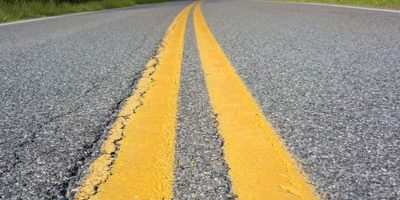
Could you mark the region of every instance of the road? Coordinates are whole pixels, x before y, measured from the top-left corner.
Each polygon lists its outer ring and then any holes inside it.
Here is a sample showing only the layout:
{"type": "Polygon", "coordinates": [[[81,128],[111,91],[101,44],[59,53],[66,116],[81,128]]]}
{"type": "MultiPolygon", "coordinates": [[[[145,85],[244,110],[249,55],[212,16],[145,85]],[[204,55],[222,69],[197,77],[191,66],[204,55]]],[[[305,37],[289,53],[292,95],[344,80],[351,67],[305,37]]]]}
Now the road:
{"type": "Polygon", "coordinates": [[[272,199],[284,199],[279,194],[290,195],[295,199],[400,199],[400,20],[400,13],[384,11],[302,4],[235,0],[209,1],[205,0],[192,11],[188,1],[171,2],[95,12],[0,26],[0,199],[104,199],[109,195],[117,199],[140,197],[161,197],[179,199],[220,199],[268,197],[272,199]],[[286,175],[278,166],[282,163],[295,163],[289,179],[297,182],[284,182],[286,175]],[[258,131],[267,133],[273,147],[256,140],[258,131]],[[243,132],[254,131],[252,137],[232,137],[232,132],[243,132]],[[266,163],[279,161],[276,168],[265,168],[263,156],[269,154],[266,163]],[[201,18],[202,14],[211,32],[208,34],[201,18]],[[247,112],[266,117],[249,117],[247,112]]]}

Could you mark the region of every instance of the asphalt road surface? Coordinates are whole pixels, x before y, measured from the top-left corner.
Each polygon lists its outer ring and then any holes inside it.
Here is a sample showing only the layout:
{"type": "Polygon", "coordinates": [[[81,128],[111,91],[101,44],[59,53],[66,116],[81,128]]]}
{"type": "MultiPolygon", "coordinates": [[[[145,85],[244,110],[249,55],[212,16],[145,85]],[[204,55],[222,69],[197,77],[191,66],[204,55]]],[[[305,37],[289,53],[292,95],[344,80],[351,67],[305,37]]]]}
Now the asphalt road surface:
{"type": "MultiPolygon", "coordinates": [[[[283,139],[288,149],[304,171],[321,199],[400,199],[400,13],[313,5],[254,1],[203,1],[202,10],[211,30],[229,59],[268,119],[283,139]]],[[[178,13],[191,2],[180,1],[96,12],[0,26],[0,199],[72,199],[90,164],[99,153],[100,146],[125,99],[131,94],[148,61],[156,52],[167,28],[178,13]]],[[[223,140],[218,133],[218,123],[210,105],[194,35],[191,15],[187,25],[182,65],[175,151],[175,180],[173,188],[174,199],[228,199],[236,197],[229,175],[229,167],[224,159],[223,140]]]]}

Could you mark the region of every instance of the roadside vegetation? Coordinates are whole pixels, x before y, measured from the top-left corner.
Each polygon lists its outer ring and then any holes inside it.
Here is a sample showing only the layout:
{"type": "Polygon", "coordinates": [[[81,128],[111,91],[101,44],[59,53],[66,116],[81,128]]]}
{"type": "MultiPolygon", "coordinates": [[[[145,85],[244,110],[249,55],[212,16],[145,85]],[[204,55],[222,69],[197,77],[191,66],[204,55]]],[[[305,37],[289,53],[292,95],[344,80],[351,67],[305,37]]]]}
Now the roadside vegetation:
{"type": "Polygon", "coordinates": [[[352,5],[359,6],[370,7],[381,8],[396,9],[400,9],[400,0],[284,0],[282,1],[295,2],[321,3],[336,4],[352,5]]]}
{"type": "Polygon", "coordinates": [[[23,19],[40,17],[58,15],[62,14],[79,12],[100,10],[105,9],[124,7],[136,5],[136,4],[151,3],[167,1],[168,0],[0,0],[0,22],[5,22],[23,19]]]}

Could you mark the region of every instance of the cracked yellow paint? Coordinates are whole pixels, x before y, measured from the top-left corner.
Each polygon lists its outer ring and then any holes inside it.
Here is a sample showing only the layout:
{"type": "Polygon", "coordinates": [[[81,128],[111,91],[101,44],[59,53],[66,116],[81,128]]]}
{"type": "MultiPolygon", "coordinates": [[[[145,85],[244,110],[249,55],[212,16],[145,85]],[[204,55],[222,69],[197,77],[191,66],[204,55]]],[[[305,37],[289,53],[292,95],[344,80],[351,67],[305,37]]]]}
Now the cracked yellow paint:
{"type": "Polygon", "coordinates": [[[174,20],[168,29],[157,56],[149,61],[144,72],[141,77],[132,96],[127,99],[109,133],[108,137],[104,142],[101,149],[101,154],[90,166],[86,177],[75,196],[75,200],[92,199],[116,200],[137,199],[171,199],[173,178],[176,117],[181,64],[184,42],[184,37],[187,19],[193,3],[184,9],[174,20]],[[115,152],[117,157],[112,156],[115,152]]]}
{"type": "Polygon", "coordinates": [[[217,119],[219,123],[218,129],[224,140],[224,149],[225,157],[230,169],[229,173],[231,177],[234,192],[237,194],[239,199],[269,199],[273,200],[308,199],[317,199],[318,197],[313,188],[307,183],[307,179],[286,149],[282,141],[264,116],[251,94],[235,71],[230,62],[209,29],[201,12],[200,4],[195,6],[194,17],[195,32],[201,61],[203,68],[212,106],[214,111],[217,115],[217,119]]]}

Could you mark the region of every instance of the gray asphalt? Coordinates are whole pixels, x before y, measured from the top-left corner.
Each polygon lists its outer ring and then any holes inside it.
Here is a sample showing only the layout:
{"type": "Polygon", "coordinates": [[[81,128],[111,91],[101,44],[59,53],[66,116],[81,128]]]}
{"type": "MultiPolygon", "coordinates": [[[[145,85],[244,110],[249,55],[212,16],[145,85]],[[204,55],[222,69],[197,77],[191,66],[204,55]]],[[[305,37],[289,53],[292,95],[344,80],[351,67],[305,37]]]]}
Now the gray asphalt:
{"type": "MultiPolygon", "coordinates": [[[[203,2],[203,12],[210,27],[237,71],[262,108],[264,113],[285,141],[288,148],[300,164],[323,199],[400,199],[400,86],[400,14],[394,13],[321,6],[253,1],[225,0],[207,1],[203,2]]],[[[64,17],[4,26],[0,26],[0,199],[71,199],[71,193],[85,174],[85,170],[98,153],[99,146],[123,101],[130,94],[148,59],[154,54],[169,24],[187,2],[171,2],[64,17]]],[[[223,158],[223,140],[218,136],[216,119],[210,107],[194,38],[192,17],[188,22],[182,73],[176,138],[174,199],[227,199],[235,197],[228,174],[228,167],[223,158]]]]}
{"type": "Polygon", "coordinates": [[[284,139],[288,147],[308,174],[323,199],[400,199],[400,36],[400,13],[382,12],[308,5],[246,1],[221,1],[207,2],[203,6],[203,12],[211,29],[242,78],[261,106],[265,114],[284,139]]]}
{"type": "Polygon", "coordinates": [[[106,130],[121,103],[131,92],[135,81],[139,76],[147,61],[153,54],[172,20],[188,2],[175,2],[99,12],[88,14],[4,26],[0,26],[0,175],[0,199],[64,199],[70,197],[70,193],[87,165],[95,155],[102,137],[106,134],[106,130]]]}
{"type": "MultiPolygon", "coordinates": [[[[195,39],[193,23],[187,25],[185,45],[181,76],[178,122],[176,134],[176,141],[174,189],[174,199],[215,199],[232,199],[235,197],[232,190],[227,165],[224,160],[223,149],[223,142],[218,133],[216,117],[212,111],[209,103],[207,90],[199,58],[195,39]]],[[[192,14],[188,20],[192,23],[192,14]]]]}

